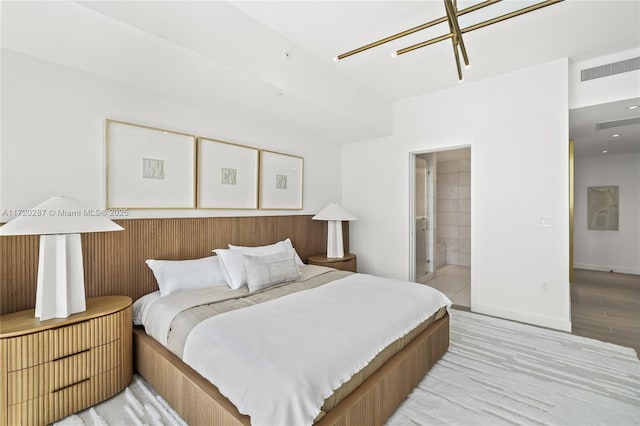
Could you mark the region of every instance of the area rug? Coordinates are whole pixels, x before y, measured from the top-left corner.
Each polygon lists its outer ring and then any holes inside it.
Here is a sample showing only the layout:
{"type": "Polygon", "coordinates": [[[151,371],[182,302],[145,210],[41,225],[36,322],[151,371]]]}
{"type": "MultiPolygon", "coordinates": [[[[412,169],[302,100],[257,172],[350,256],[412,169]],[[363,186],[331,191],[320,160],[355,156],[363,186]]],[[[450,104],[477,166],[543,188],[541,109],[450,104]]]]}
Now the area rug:
{"type": "MultiPolygon", "coordinates": [[[[451,319],[451,341],[449,350],[387,422],[388,426],[422,425],[581,425],[598,425],[627,426],[640,425],[640,363],[633,349],[559,332],[453,309],[451,319]]],[[[183,421],[149,386],[141,377],[136,375],[131,385],[118,395],[94,407],[59,421],[57,425],[185,425],[183,421]]]]}

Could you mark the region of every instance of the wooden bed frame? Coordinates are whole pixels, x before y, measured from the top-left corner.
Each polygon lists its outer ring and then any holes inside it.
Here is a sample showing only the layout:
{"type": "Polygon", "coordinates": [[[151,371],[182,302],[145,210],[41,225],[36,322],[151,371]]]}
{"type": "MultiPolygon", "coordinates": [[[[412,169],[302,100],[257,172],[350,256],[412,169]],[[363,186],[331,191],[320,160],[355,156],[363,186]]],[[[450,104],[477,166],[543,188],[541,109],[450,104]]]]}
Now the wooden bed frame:
{"type": "MultiPolygon", "coordinates": [[[[326,252],[326,221],[313,221],[310,215],[293,215],[289,216],[265,216],[197,218],[139,219],[116,220],[126,230],[118,232],[82,234],[86,297],[110,295],[125,295],[135,299],[158,289],[152,273],[145,263],[145,259],[192,259],[211,255],[212,249],[225,247],[228,243],[247,246],[266,245],[289,237],[304,262],[310,256],[326,252]]],[[[449,343],[449,317],[445,316],[425,330],[322,418],[318,425],[372,425],[383,424],[424,376],[431,367],[447,350],[449,343]]],[[[140,329],[134,329],[134,367],[169,404],[191,425],[249,425],[251,420],[237,411],[236,407],[209,382],[140,329]]],[[[38,258],[38,236],[14,236],[0,238],[0,315],[34,308],[38,258]]],[[[343,222],[343,233],[345,237],[345,253],[349,250],[348,222],[343,222]]]]}
{"type": "MultiPolygon", "coordinates": [[[[381,425],[387,420],[440,357],[446,352],[449,345],[449,316],[445,315],[426,329],[323,417],[318,421],[318,426],[381,425]]],[[[220,425],[231,426],[250,425],[250,418],[238,412],[237,408],[212,384],[154,339],[146,334],[142,328],[135,328],[133,341],[134,349],[134,367],[145,379],[181,416],[190,426],[207,425],[220,425]]]]}

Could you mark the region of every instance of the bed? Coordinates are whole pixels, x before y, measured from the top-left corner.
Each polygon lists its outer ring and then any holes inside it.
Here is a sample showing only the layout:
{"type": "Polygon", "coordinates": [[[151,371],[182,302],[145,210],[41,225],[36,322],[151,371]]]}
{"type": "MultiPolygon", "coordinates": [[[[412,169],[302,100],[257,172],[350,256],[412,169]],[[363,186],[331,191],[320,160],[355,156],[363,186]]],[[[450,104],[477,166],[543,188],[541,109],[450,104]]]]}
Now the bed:
{"type": "Polygon", "coordinates": [[[135,301],[134,314],[140,324],[134,328],[134,364],[136,369],[190,425],[218,424],[222,425],[317,424],[322,425],[383,424],[449,346],[448,298],[424,285],[303,264],[289,240],[262,247],[233,247],[216,250],[216,255],[188,262],[148,261],[161,289],[135,301]],[[181,284],[179,276],[200,274],[187,271],[211,271],[211,264],[218,273],[200,279],[217,285],[181,284]],[[395,309],[387,309],[391,302],[395,309]]]}

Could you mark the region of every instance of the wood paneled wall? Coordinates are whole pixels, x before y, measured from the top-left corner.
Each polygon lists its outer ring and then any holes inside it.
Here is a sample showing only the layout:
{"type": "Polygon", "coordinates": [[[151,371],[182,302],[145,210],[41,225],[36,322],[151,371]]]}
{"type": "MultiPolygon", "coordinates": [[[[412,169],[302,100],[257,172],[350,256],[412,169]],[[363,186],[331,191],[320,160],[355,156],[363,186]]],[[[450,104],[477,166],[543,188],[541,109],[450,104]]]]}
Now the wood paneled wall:
{"type": "MultiPolygon", "coordinates": [[[[134,300],[158,288],[152,273],[145,263],[146,259],[159,259],[174,260],[193,259],[212,255],[211,250],[218,248],[226,248],[228,244],[251,246],[270,244],[289,237],[304,262],[309,256],[326,252],[327,222],[312,220],[310,215],[292,215],[288,216],[270,216],[198,218],[134,219],[115,220],[125,231],[82,234],[86,296],[121,295],[129,296],[134,300]]],[[[35,307],[39,236],[2,236],[0,240],[0,315],[35,307]]],[[[343,222],[343,234],[345,238],[345,252],[349,252],[348,222],[343,222]]]]}

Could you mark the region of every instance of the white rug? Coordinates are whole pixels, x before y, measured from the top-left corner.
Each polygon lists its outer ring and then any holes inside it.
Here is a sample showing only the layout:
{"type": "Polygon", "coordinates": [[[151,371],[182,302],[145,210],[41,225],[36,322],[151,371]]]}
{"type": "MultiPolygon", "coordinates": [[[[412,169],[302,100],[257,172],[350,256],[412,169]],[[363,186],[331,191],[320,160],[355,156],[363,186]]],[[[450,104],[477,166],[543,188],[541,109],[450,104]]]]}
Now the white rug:
{"type": "MultiPolygon", "coordinates": [[[[388,426],[421,425],[583,425],[627,426],[640,425],[640,363],[634,350],[586,338],[461,311],[454,310],[451,319],[451,342],[449,350],[389,420],[388,426]]],[[[109,400],[57,423],[61,425],[185,425],[178,415],[137,375],[127,389],[109,400]]]]}

